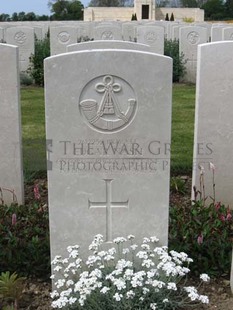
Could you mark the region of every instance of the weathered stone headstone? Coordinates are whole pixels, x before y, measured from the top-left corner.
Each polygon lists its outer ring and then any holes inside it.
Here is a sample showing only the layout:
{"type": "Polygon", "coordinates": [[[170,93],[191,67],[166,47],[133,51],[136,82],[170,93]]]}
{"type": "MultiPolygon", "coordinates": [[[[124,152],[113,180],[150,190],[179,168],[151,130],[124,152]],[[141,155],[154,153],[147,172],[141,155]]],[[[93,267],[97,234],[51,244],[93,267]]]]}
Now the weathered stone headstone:
{"type": "Polygon", "coordinates": [[[126,41],[130,41],[134,42],[136,39],[136,31],[138,24],[138,22],[134,21],[136,22],[127,22],[122,24],[122,31],[123,39],[126,41]]]}
{"type": "MultiPolygon", "coordinates": [[[[196,98],[195,132],[194,143],[193,186],[199,184],[199,176],[198,165],[202,165],[205,169],[205,173],[204,178],[206,195],[215,196],[215,200],[233,208],[233,176],[233,147],[233,125],[232,121],[233,117],[232,101],[233,93],[233,60],[232,56],[233,42],[227,42],[218,42],[199,46],[198,55],[197,87],[196,98]],[[213,172],[211,169],[210,162],[214,164],[215,169],[214,173],[215,191],[213,191],[213,172]]],[[[233,292],[233,267],[232,265],[231,278],[231,287],[233,292]]]]}
{"type": "Polygon", "coordinates": [[[218,25],[213,25],[211,29],[211,42],[213,42],[222,41],[223,37],[222,39],[222,31],[225,26],[226,28],[226,25],[216,24],[218,25]]]}
{"type": "Polygon", "coordinates": [[[0,124],[0,156],[1,160],[0,167],[0,204],[3,203],[9,204],[16,201],[20,204],[22,204],[24,200],[23,187],[23,176],[21,144],[21,116],[19,96],[19,76],[18,53],[18,49],[17,47],[4,44],[0,44],[0,124]]]}
{"type": "Polygon", "coordinates": [[[208,40],[207,29],[203,27],[198,27],[194,26],[196,27],[181,27],[179,30],[179,51],[184,54],[184,58],[186,61],[185,68],[186,66],[186,73],[182,81],[194,83],[196,82],[196,77],[197,55],[197,48],[199,44],[206,43],[208,40]]]}
{"type": "Polygon", "coordinates": [[[122,34],[121,27],[117,26],[119,25],[107,24],[103,24],[96,26],[94,29],[94,39],[97,40],[121,40],[122,38],[122,34]]]}
{"type": "Polygon", "coordinates": [[[0,28],[0,43],[3,43],[4,41],[4,29],[2,28],[0,28]]]}
{"type": "Polygon", "coordinates": [[[233,42],[215,42],[217,43],[204,44],[199,47],[196,104],[194,148],[194,160],[195,166],[193,170],[193,185],[199,185],[199,172],[197,168],[200,163],[206,169],[205,184],[206,194],[213,196],[213,185],[212,172],[209,168],[209,162],[213,163],[215,167],[216,201],[220,201],[226,205],[233,207],[233,177],[233,164],[232,160],[233,154],[233,126],[232,122],[233,114],[232,104],[233,88],[233,61],[232,54],[233,42]]]}
{"type": "Polygon", "coordinates": [[[126,41],[121,41],[115,40],[111,41],[103,40],[98,40],[96,41],[91,41],[74,44],[67,46],[67,52],[78,51],[94,49],[128,49],[144,51],[150,52],[151,50],[149,45],[126,41]]]}
{"type": "Polygon", "coordinates": [[[77,43],[78,35],[77,30],[75,27],[67,26],[62,26],[58,27],[51,27],[50,30],[50,45],[51,55],[55,55],[63,53],[67,52],[66,51],[66,46],[72,44],[77,43]]]}
{"type": "Polygon", "coordinates": [[[116,237],[134,234],[138,240],[145,236],[156,235],[160,238],[161,244],[166,244],[168,236],[169,175],[170,157],[169,150],[171,121],[172,59],[151,53],[128,50],[118,50],[94,50],[69,53],[46,59],[45,66],[47,139],[51,140],[52,149],[49,155],[48,187],[49,196],[51,250],[52,257],[57,254],[64,254],[66,246],[78,243],[86,255],[88,245],[95,234],[103,234],[107,246],[116,237]],[[124,69],[127,62],[127,70],[124,69]]]}
{"type": "Polygon", "coordinates": [[[33,55],[34,53],[34,29],[29,27],[8,27],[6,31],[6,42],[9,44],[15,45],[19,47],[19,65],[20,71],[26,71],[28,68],[30,63],[29,59],[32,53],[33,55]]]}
{"type": "Polygon", "coordinates": [[[228,28],[223,28],[222,31],[222,36],[223,40],[233,40],[233,27],[226,27],[228,28]]]}
{"type": "Polygon", "coordinates": [[[164,29],[163,27],[155,26],[138,26],[137,29],[137,42],[140,43],[146,44],[150,46],[152,52],[164,55],[164,29]]]}

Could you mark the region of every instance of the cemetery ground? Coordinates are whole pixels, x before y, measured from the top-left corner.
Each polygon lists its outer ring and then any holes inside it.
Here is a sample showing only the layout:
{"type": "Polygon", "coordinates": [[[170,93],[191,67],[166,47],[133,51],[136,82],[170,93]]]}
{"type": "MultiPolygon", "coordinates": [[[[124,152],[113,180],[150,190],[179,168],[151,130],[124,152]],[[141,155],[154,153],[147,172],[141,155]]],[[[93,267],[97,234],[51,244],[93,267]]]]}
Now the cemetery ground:
{"type": "MultiPolygon", "coordinates": [[[[45,142],[44,92],[42,88],[26,87],[21,90],[22,117],[23,137],[23,149],[25,173],[25,205],[37,205],[37,215],[41,216],[46,213],[48,216],[47,183],[46,177],[45,142]],[[35,201],[35,185],[37,185],[39,190],[40,198],[35,201]],[[37,173],[33,173],[36,169],[37,173]]],[[[191,85],[174,84],[173,91],[172,143],[171,156],[172,160],[171,169],[171,183],[170,206],[179,206],[184,209],[190,207],[191,183],[192,157],[194,119],[195,87],[191,85]]],[[[19,309],[36,309],[41,310],[50,309],[50,305],[51,301],[49,295],[51,289],[49,281],[38,277],[40,266],[34,266],[38,271],[36,276],[27,278],[19,309]]],[[[230,291],[229,275],[224,274],[213,276],[211,282],[202,289],[201,293],[210,297],[210,306],[198,306],[192,309],[211,309],[232,310],[233,298],[230,291]]],[[[195,285],[197,281],[195,275],[189,285],[195,285]]],[[[41,254],[36,253],[38,261],[41,260],[41,254]]],[[[49,266],[41,266],[43,270],[49,266]]],[[[46,229],[49,229],[47,224],[46,229]]],[[[196,259],[190,255],[194,260],[196,259]]]]}

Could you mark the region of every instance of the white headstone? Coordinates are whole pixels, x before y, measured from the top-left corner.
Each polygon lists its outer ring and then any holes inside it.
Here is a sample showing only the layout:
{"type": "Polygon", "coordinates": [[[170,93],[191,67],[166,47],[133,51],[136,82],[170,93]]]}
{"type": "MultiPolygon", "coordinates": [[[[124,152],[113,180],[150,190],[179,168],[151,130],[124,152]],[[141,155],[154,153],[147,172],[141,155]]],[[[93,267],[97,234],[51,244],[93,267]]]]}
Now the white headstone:
{"type": "Polygon", "coordinates": [[[9,204],[16,200],[20,204],[24,203],[23,184],[23,175],[21,143],[21,116],[19,94],[19,77],[18,54],[18,47],[5,44],[0,44],[0,124],[0,156],[1,160],[0,167],[0,205],[3,199],[5,204],[9,204]]]}
{"type": "Polygon", "coordinates": [[[121,40],[122,38],[122,33],[121,28],[117,25],[106,24],[102,24],[97,26],[94,28],[94,39],[97,40],[121,40]]]}
{"type": "Polygon", "coordinates": [[[0,43],[4,43],[4,29],[2,28],[0,28],[0,43]]]}
{"type": "Polygon", "coordinates": [[[19,63],[20,71],[26,71],[28,68],[30,63],[29,59],[32,54],[34,54],[34,29],[29,27],[11,27],[6,29],[6,42],[9,44],[15,45],[19,47],[19,63]]]}
{"type": "MultiPolygon", "coordinates": [[[[195,135],[194,161],[196,161],[196,166],[201,163],[206,169],[206,174],[205,183],[206,193],[210,193],[213,197],[211,171],[208,172],[209,162],[212,162],[216,168],[215,174],[216,192],[216,201],[220,201],[226,205],[233,207],[233,177],[233,161],[232,163],[233,151],[232,147],[233,139],[233,126],[232,122],[233,116],[232,102],[233,92],[233,60],[232,56],[233,42],[227,41],[208,44],[204,44],[199,47],[198,62],[198,71],[196,101],[195,135]]],[[[199,176],[197,169],[193,169],[193,183],[197,185],[199,176]]]]}
{"type": "Polygon", "coordinates": [[[146,44],[150,46],[152,52],[164,55],[164,29],[163,27],[155,26],[138,26],[137,29],[137,42],[140,43],[146,44]]]}
{"type": "Polygon", "coordinates": [[[77,43],[78,36],[76,27],[66,26],[61,26],[59,27],[51,27],[50,30],[50,45],[51,55],[55,55],[63,53],[67,52],[66,51],[66,46],[72,44],[77,43]]]}
{"type": "Polygon", "coordinates": [[[98,40],[96,41],[91,41],[74,44],[67,46],[67,52],[80,51],[84,50],[97,49],[128,49],[144,51],[150,52],[151,50],[149,45],[126,41],[121,41],[115,40],[111,41],[103,40],[98,40]]]}
{"type": "MultiPolygon", "coordinates": [[[[206,195],[214,197],[213,182],[213,173],[209,164],[210,162],[214,164],[215,168],[214,174],[215,182],[215,200],[233,208],[233,176],[233,147],[233,122],[232,124],[233,114],[232,102],[233,94],[233,60],[232,56],[233,42],[228,41],[199,45],[198,56],[197,87],[196,98],[195,133],[194,138],[193,185],[199,186],[199,176],[198,165],[202,165],[205,169],[205,173],[204,178],[206,195]]],[[[231,274],[231,287],[233,292],[233,268],[231,274]]]]}
{"type": "Polygon", "coordinates": [[[48,174],[51,250],[52,256],[65,253],[65,248],[69,245],[78,243],[86,256],[88,245],[96,234],[103,234],[106,244],[112,246],[112,238],[134,234],[138,240],[145,236],[156,235],[160,238],[161,244],[167,244],[168,232],[169,179],[170,156],[169,152],[171,121],[172,59],[155,54],[130,50],[118,50],[95,50],[69,53],[45,59],[45,70],[47,139],[51,139],[52,150],[49,157],[51,169],[48,174]]]}
{"type": "Polygon", "coordinates": [[[226,28],[226,25],[213,25],[211,29],[211,42],[212,42],[222,41],[223,37],[222,39],[222,30],[225,26],[226,28]]]}
{"type": "Polygon", "coordinates": [[[223,28],[222,31],[222,36],[223,40],[227,41],[228,40],[233,40],[233,27],[226,27],[228,28],[223,28]]]}
{"type": "Polygon", "coordinates": [[[196,83],[196,79],[197,57],[197,48],[199,44],[205,43],[208,41],[207,30],[207,29],[203,27],[199,27],[193,26],[195,27],[181,27],[179,31],[180,35],[179,36],[179,52],[184,54],[184,59],[187,61],[185,65],[186,67],[186,73],[184,78],[183,79],[184,82],[187,82],[196,83]]]}

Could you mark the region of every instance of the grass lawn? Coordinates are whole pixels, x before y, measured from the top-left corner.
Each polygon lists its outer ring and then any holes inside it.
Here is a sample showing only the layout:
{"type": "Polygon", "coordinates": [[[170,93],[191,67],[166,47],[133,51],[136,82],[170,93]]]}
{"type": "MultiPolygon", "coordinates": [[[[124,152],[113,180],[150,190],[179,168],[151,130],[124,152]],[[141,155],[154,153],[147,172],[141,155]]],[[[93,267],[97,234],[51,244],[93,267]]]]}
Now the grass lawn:
{"type": "MultiPolygon", "coordinates": [[[[37,87],[26,87],[21,89],[22,122],[23,132],[23,153],[25,174],[26,178],[30,175],[32,171],[46,170],[45,133],[44,91],[44,89],[37,87]]],[[[174,84],[173,89],[172,130],[172,141],[171,156],[172,154],[171,166],[173,174],[186,173],[191,173],[192,165],[194,118],[195,90],[195,86],[191,85],[178,84],[174,84]]]]}

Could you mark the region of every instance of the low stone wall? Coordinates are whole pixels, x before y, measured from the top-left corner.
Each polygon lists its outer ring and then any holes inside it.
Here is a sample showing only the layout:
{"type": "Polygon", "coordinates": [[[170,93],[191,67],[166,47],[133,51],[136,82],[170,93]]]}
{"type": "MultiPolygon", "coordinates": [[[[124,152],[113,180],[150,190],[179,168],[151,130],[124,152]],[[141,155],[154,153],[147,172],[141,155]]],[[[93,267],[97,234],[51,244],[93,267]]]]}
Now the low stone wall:
{"type": "Polygon", "coordinates": [[[85,9],[84,10],[84,21],[100,21],[107,20],[126,21],[130,21],[134,12],[134,7],[89,7],[85,9]]]}
{"type": "MultiPolygon", "coordinates": [[[[84,10],[84,21],[96,21],[111,20],[126,21],[130,21],[133,13],[135,13],[134,7],[126,7],[128,8],[122,7],[89,7],[84,10]]],[[[172,12],[176,21],[182,21],[186,18],[191,19],[196,22],[200,22],[204,21],[204,10],[197,8],[155,8],[155,20],[164,20],[167,12],[170,18],[172,12]]],[[[138,20],[140,20],[140,16],[137,16],[138,20]]]]}
{"type": "Polygon", "coordinates": [[[155,19],[158,20],[164,20],[167,13],[168,13],[169,17],[170,17],[173,12],[175,20],[176,21],[182,21],[187,18],[189,19],[193,19],[194,22],[203,22],[204,20],[204,10],[197,8],[170,8],[164,7],[166,8],[156,8],[155,13],[155,19]]]}

